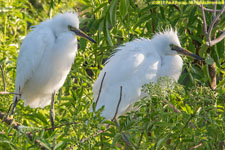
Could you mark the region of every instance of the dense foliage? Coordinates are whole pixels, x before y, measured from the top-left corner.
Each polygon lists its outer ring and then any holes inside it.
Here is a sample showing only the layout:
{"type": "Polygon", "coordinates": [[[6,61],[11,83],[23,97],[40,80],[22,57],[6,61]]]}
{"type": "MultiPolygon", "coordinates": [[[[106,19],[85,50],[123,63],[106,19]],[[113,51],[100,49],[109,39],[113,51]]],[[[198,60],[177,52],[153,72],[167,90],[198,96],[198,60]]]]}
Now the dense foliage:
{"type": "MultiPolygon", "coordinates": [[[[98,44],[95,45],[83,39],[79,39],[79,51],[70,73],[64,85],[59,92],[55,103],[56,115],[55,123],[58,128],[54,132],[50,129],[49,106],[42,109],[33,109],[23,106],[23,101],[20,101],[14,115],[15,121],[21,125],[17,130],[6,123],[0,123],[0,149],[40,149],[40,145],[47,149],[51,149],[56,138],[55,149],[154,149],[207,149],[225,149],[225,49],[224,39],[212,47],[206,45],[207,40],[203,28],[203,21],[201,9],[195,5],[152,5],[150,0],[80,0],[76,1],[70,0],[53,0],[49,1],[39,0],[0,0],[0,63],[3,67],[8,91],[13,92],[16,73],[16,60],[22,40],[32,30],[32,26],[58,13],[72,10],[80,13],[80,28],[96,40],[98,44]],[[158,84],[145,85],[143,89],[148,92],[149,96],[136,103],[137,109],[131,112],[114,122],[108,121],[101,123],[103,119],[100,115],[101,109],[94,113],[89,113],[89,108],[92,102],[92,86],[104,64],[106,60],[117,46],[137,38],[143,37],[150,38],[157,32],[170,27],[177,28],[182,46],[206,59],[203,63],[184,57],[183,72],[178,83],[170,83],[174,89],[162,87],[158,84]],[[212,91],[212,66],[215,61],[216,82],[217,88],[212,91]],[[28,133],[33,135],[31,141],[28,133]],[[106,124],[110,125],[107,129],[106,124]]],[[[12,95],[0,95],[0,112],[6,113],[12,101],[12,95]]],[[[225,15],[221,14],[219,21],[212,31],[212,38],[217,38],[225,27],[225,15]]],[[[212,22],[213,13],[205,12],[207,25],[212,22]]],[[[0,91],[4,91],[2,77],[0,83],[0,91]]],[[[220,10],[223,6],[218,4],[216,9],[220,10]]],[[[213,9],[213,4],[206,7],[213,9]]]]}

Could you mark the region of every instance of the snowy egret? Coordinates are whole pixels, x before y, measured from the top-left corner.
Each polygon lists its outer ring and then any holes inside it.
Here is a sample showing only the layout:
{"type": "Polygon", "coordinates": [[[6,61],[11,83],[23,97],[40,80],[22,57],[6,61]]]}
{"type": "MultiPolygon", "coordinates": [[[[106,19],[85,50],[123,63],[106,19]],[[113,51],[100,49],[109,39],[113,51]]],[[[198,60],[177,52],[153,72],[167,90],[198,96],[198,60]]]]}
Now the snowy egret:
{"type": "Polygon", "coordinates": [[[188,51],[181,47],[177,34],[177,32],[171,29],[165,31],[157,34],[153,36],[151,40],[142,38],[127,43],[117,48],[117,52],[113,54],[111,58],[107,62],[103,69],[100,73],[93,87],[93,96],[96,103],[96,111],[104,105],[104,109],[101,115],[107,119],[114,119],[116,113],[120,115],[126,112],[129,106],[130,106],[140,99],[146,94],[141,91],[143,85],[151,82],[156,83],[160,77],[167,76],[177,81],[181,73],[183,64],[182,58],[177,54],[187,55],[199,60],[203,60],[202,58],[188,51]],[[119,100],[121,100],[118,109],[117,107],[119,100]]]}
{"type": "Polygon", "coordinates": [[[24,99],[24,106],[30,106],[31,108],[35,108],[39,107],[43,108],[51,103],[50,115],[51,123],[54,130],[54,95],[62,86],[70,70],[75,58],[77,50],[77,40],[76,36],[84,37],[92,42],[96,43],[95,41],[80,30],[79,29],[79,22],[78,17],[76,13],[70,13],[68,12],[63,14],[59,14],[53,17],[53,19],[47,20],[34,27],[33,31],[29,33],[23,41],[21,47],[19,55],[17,59],[16,79],[15,84],[15,92],[21,95],[14,95],[13,102],[13,106],[11,114],[12,115],[16,106],[16,105],[20,98],[24,99]]]}

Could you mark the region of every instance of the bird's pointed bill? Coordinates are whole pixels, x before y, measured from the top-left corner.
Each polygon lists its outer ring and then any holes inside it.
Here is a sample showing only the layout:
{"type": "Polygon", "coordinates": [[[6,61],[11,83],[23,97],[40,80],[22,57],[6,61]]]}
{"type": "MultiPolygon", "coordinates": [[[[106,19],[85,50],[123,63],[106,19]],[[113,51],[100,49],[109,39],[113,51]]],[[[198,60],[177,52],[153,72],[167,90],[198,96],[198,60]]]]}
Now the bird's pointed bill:
{"type": "Polygon", "coordinates": [[[75,33],[76,35],[84,38],[94,43],[95,43],[97,42],[82,31],[74,27],[69,26],[69,29],[75,33]]]}
{"type": "Polygon", "coordinates": [[[172,50],[174,50],[178,52],[176,53],[183,55],[192,57],[199,60],[204,61],[204,59],[197,55],[192,53],[189,51],[181,47],[171,44],[170,46],[172,50]]]}

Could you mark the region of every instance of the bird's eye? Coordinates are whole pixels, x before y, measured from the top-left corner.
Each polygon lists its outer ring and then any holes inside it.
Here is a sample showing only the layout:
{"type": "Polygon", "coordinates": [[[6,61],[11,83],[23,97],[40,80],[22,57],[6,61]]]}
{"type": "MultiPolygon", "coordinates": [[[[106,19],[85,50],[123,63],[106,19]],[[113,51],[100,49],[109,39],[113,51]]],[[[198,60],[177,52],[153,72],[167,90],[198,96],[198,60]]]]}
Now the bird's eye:
{"type": "Polygon", "coordinates": [[[68,29],[70,29],[71,31],[72,27],[71,25],[70,25],[68,25],[68,29]]]}
{"type": "Polygon", "coordinates": [[[174,46],[175,48],[176,46],[172,44],[168,45],[170,46],[171,50],[174,50],[174,46]]]}

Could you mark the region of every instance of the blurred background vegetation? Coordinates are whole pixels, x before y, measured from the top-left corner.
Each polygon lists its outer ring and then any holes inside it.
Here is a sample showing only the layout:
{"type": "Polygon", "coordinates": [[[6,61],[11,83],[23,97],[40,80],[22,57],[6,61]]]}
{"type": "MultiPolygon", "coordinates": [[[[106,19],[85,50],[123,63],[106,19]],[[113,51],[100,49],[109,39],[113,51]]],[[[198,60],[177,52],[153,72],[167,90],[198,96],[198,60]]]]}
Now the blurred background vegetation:
{"type": "MultiPolygon", "coordinates": [[[[83,39],[79,39],[79,50],[71,71],[64,85],[59,92],[55,103],[56,115],[55,123],[58,128],[54,132],[50,129],[49,106],[43,109],[32,109],[28,107],[23,107],[23,101],[20,101],[14,115],[15,121],[21,125],[19,129],[5,123],[0,122],[0,149],[93,149],[211,149],[225,149],[225,44],[223,40],[213,46],[207,46],[207,38],[203,29],[203,20],[201,8],[196,5],[152,5],[150,0],[47,0],[0,0],[0,64],[3,68],[8,91],[13,92],[16,73],[16,60],[22,40],[32,30],[32,26],[36,25],[60,12],[73,11],[79,12],[80,22],[80,28],[97,41],[96,45],[90,43],[83,39]],[[168,95],[164,95],[160,86],[148,84],[144,89],[152,96],[142,100],[136,104],[140,109],[129,113],[125,116],[121,116],[118,122],[105,121],[111,126],[107,129],[100,123],[103,119],[100,115],[100,110],[93,114],[88,111],[92,101],[92,86],[102,68],[104,63],[117,46],[134,39],[143,37],[150,38],[156,33],[169,27],[177,28],[182,46],[206,59],[203,63],[184,57],[183,71],[178,83],[174,85],[175,89],[167,91],[168,95]],[[57,142],[53,148],[52,142],[55,137],[57,142]],[[171,109],[171,103],[177,110],[171,109]]],[[[213,29],[211,35],[212,39],[219,37],[225,28],[225,14],[223,13],[213,29]]],[[[12,95],[0,95],[0,111],[5,114],[12,101],[12,95]]],[[[205,11],[206,22],[209,26],[214,16],[212,12],[205,11]]],[[[3,82],[0,78],[0,91],[4,90],[3,82]]],[[[224,5],[217,5],[217,9],[221,10],[224,5]]],[[[207,5],[208,8],[213,10],[214,5],[207,5]]]]}

